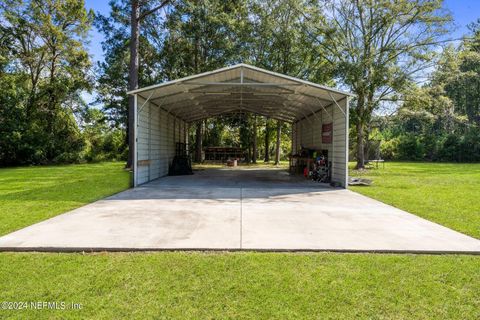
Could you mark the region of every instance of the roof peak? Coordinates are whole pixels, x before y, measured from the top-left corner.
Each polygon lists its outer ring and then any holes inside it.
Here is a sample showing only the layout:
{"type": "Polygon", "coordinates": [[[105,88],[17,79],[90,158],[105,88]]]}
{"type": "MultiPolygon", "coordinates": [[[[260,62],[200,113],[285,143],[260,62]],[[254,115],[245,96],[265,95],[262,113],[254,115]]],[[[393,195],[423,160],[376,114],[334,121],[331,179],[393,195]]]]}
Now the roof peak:
{"type": "Polygon", "coordinates": [[[215,74],[225,72],[239,68],[243,67],[254,71],[263,73],[272,76],[286,80],[296,82],[308,86],[314,87],[325,90],[330,92],[347,96],[354,96],[354,94],[345,91],[330,87],[318,84],[305,80],[262,68],[242,62],[240,63],[213,70],[192,75],[174,80],[169,81],[145,87],[134,90],[128,91],[127,94],[135,94],[141,92],[150,90],[165,86],[176,84],[180,84],[186,81],[204,77],[215,74]]]}

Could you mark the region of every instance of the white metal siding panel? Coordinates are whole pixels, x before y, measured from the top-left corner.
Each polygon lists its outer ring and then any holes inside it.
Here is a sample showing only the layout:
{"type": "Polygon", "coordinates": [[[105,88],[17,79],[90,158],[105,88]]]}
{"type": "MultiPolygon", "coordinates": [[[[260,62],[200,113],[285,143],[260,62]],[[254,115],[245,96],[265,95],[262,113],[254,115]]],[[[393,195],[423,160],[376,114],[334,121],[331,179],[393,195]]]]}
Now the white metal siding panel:
{"type": "Polygon", "coordinates": [[[182,131],[185,126],[185,122],[179,119],[176,119],[170,114],[149,102],[144,105],[145,99],[138,97],[138,104],[139,108],[136,133],[137,165],[136,181],[137,185],[159,178],[168,174],[169,165],[173,159],[175,152],[175,142],[184,140],[182,131]],[[174,128],[176,128],[177,132],[173,132],[174,128]],[[138,165],[139,161],[141,165],[138,165]]]}
{"type": "Polygon", "coordinates": [[[155,179],[161,176],[160,170],[159,169],[161,160],[160,159],[161,154],[160,149],[160,142],[161,138],[160,127],[160,109],[155,106],[151,106],[150,114],[152,126],[150,132],[150,150],[149,154],[150,160],[149,173],[149,180],[155,179]]]}
{"type": "Polygon", "coordinates": [[[137,113],[136,144],[136,157],[137,167],[136,165],[137,173],[137,179],[136,183],[139,184],[145,183],[148,179],[148,167],[138,164],[142,161],[148,159],[149,133],[149,127],[150,125],[148,116],[149,108],[150,108],[149,103],[145,104],[145,99],[139,96],[137,101],[138,105],[137,113]]]}
{"type": "Polygon", "coordinates": [[[347,148],[346,141],[346,131],[347,127],[346,114],[346,98],[338,102],[342,109],[341,111],[337,105],[333,106],[333,116],[334,120],[333,131],[333,140],[335,148],[333,156],[334,165],[335,169],[332,176],[332,180],[340,183],[344,187],[346,187],[346,172],[347,168],[346,149],[347,148]]]}
{"type": "MultiPolygon", "coordinates": [[[[346,156],[347,152],[346,137],[348,127],[346,122],[345,115],[336,105],[332,105],[314,115],[309,115],[308,118],[303,119],[293,125],[293,138],[295,141],[295,132],[298,132],[297,142],[292,141],[293,151],[295,153],[299,150],[301,146],[309,148],[328,150],[329,159],[332,163],[332,180],[338,182],[345,187],[347,176],[346,178],[347,163],[346,156]],[[333,135],[331,144],[322,144],[322,124],[333,123],[333,135]]],[[[338,102],[342,109],[346,111],[346,99],[338,102]]]]}

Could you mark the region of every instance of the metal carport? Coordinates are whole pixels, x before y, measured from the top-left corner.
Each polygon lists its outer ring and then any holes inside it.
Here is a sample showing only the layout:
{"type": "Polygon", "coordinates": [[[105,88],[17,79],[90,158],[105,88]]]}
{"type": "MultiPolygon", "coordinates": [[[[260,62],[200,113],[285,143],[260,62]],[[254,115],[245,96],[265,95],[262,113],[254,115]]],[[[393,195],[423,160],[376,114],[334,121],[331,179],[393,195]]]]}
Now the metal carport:
{"type": "Polygon", "coordinates": [[[302,147],[327,149],[332,163],[332,181],[338,182],[342,187],[347,187],[348,171],[348,132],[349,98],[353,94],[245,64],[244,63],[127,92],[135,97],[135,116],[133,133],[135,137],[133,170],[134,174],[134,187],[168,174],[168,167],[174,156],[176,142],[187,142],[187,130],[191,123],[208,118],[235,112],[248,112],[287,122],[292,125],[292,153],[296,152],[302,147]],[[332,138],[330,143],[322,143],[322,125],[332,123],[332,138]]]}

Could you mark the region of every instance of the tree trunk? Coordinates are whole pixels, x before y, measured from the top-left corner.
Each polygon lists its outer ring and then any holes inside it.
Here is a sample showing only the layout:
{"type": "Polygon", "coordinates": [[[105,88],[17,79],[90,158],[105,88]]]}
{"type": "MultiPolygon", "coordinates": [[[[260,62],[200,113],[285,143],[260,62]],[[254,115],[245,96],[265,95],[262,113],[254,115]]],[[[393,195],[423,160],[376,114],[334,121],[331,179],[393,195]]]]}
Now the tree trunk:
{"type": "MultiPolygon", "coordinates": [[[[138,0],[131,0],[131,18],[130,22],[131,26],[130,49],[129,81],[129,90],[134,90],[138,88],[138,78],[139,58],[138,54],[139,46],[139,20],[140,12],[138,0]]],[[[129,149],[127,167],[132,168],[133,166],[133,158],[134,148],[133,148],[135,141],[133,131],[134,133],[134,118],[135,114],[134,105],[134,96],[130,95],[129,100],[127,130],[129,145],[129,149]]]]}
{"type": "Polygon", "coordinates": [[[255,165],[257,161],[258,152],[257,151],[257,117],[258,116],[254,115],[253,130],[253,146],[252,161],[255,165]]]}
{"type": "Polygon", "coordinates": [[[356,126],[357,130],[357,160],[356,169],[363,169],[365,168],[364,149],[364,128],[363,123],[360,119],[356,120],[358,121],[356,126]]]}
{"type": "Polygon", "coordinates": [[[357,160],[356,169],[364,169],[365,167],[364,137],[365,107],[365,93],[361,90],[357,90],[358,92],[357,102],[356,109],[357,113],[356,122],[357,137],[356,156],[357,160]]]}
{"type": "Polygon", "coordinates": [[[277,125],[277,133],[276,146],[275,161],[275,165],[278,165],[280,161],[280,154],[281,150],[280,146],[281,140],[281,129],[283,124],[282,121],[278,120],[277,125]]]}
{"type": "Polygon", "coordinates": [[[195,158],[195,162],[200,163],[202,162],[202,131],[203,121],[198,121],[196,129],[196,147],[195,158]]]}
{"type": "Polygon", "coordinates": [[[265,153],[264,162],[268,162],[270,161],[269,152],[269,135],[270,131],[268,117],[266,117],[265,120],[265,153]]]}

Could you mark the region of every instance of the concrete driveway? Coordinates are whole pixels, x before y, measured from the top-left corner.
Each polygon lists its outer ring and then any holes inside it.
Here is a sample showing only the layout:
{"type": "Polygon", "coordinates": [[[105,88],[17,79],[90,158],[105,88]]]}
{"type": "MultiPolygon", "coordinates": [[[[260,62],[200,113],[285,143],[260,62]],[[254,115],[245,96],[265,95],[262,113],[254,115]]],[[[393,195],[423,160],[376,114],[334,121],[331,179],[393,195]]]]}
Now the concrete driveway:
{"type": "Polygon", "coordinates": [[[197,172],[194,176],[168,177],[155,181],[138,188],[129,190],[20,230],[0,238],[0,250],[47,250],[51,251],[106,250],[208,249],[303,250],[351,251],[480,253],[480,241],[351,191],[331,188],[291,176],[282,170],[216,169],[197,172]]]}

